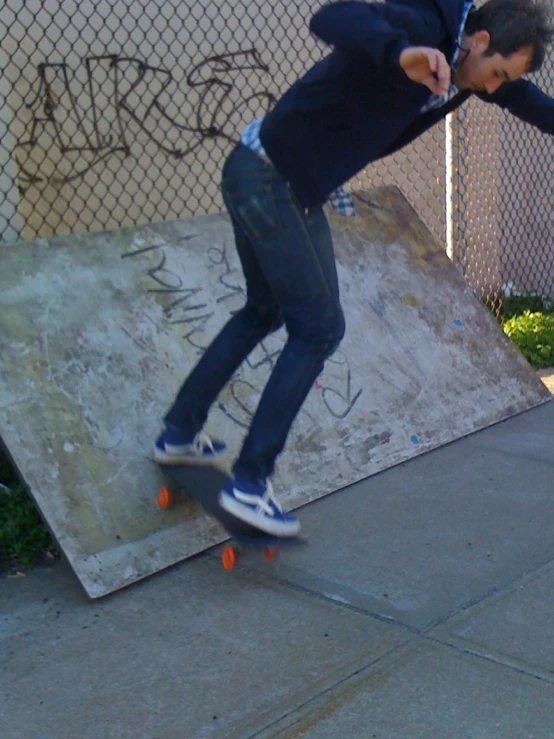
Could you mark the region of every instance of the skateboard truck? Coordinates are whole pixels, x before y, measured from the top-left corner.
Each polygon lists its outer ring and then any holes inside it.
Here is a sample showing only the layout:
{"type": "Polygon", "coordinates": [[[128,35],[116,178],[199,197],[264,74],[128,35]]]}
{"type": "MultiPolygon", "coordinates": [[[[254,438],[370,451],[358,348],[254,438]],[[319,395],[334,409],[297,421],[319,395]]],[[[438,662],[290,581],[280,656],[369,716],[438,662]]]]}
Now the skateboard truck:
{"type": "MultiPolygon", "coordinates": [[[[221,554],[221,563],[224,570],[229,571],[233,570],[237,563],[239,557],[243,552],[252,551],[261,551],[266,561],[273,562],[280,554],[280,543],[302,544],[304,540],[296,539],[285,539],[281,540],[254,529],[252,534],[241,534],[231,529],[225,529],[238,544],[228,544],[223,547],[221,554]]],[[[160,487],[157,498],[160,509],[166,510],[174,504],[176,496],[174,490],[168,487],[160,487]]]]}
{"type": "MultiPolygon", "coordinates": [[[[223,568],[227,571],[231,571],[235,567],[238,558],[244,548],[231,545],[225,545],[221,553],[221,561],[223,568]]],[[[269,562],[274,561],[279,555],[279,549],[276,547],[267,547],[262,550],[264,558],[269,562]]]]}

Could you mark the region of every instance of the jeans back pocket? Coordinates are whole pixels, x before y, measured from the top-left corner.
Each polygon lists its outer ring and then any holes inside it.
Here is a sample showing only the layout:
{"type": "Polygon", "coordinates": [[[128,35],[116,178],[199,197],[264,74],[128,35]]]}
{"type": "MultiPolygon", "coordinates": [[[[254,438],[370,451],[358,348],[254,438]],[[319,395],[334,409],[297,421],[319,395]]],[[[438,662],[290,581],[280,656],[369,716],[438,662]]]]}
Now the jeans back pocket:
{"type": "Polygon", "coordinates": [[[225,194],[230,203],[235,216],[252,239],[261,241],[273,238],[281,229],[281,224],[275,203],[271,186],[267,185],[263,185],[247,194],[238,195],[229,190],[225,194]]]}

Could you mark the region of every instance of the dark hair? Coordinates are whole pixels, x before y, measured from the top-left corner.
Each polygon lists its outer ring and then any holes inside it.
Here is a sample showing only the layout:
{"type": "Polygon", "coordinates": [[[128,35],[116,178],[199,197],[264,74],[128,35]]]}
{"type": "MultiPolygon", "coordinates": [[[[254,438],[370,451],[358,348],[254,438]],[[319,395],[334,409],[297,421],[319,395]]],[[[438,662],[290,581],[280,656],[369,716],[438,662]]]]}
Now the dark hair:
{"type": "Polygon", "coordinates": [[[529,71],[536,71],[543,62],[547,46],[554,40],[554,30],[544,0],[488,0],[485,4],[470,13],[463,30],[469,35],[485,30],[490,34],[490,46],[485,55],[489,56],[499,52],[505,58],[525,48],[531,48],[531,61],[529,71]]]}

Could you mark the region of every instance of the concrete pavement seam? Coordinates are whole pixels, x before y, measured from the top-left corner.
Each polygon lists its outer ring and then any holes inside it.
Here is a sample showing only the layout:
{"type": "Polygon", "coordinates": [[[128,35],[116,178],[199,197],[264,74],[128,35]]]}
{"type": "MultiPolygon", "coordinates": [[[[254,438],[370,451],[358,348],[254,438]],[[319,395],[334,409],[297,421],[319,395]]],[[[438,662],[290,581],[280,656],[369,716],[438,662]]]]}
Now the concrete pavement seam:
{"type": "Polygon", "coordinates": [[[475,657],[481,660],[491,663],[508,670],[554,685],[554,674],[537,666],[523,660],[516,659],[497,650],[491,649],[487,649],[476,643],[457,637],[452,637],[449,639],[430,636],[422,636],[422,639],[445,646],[460,653],[475,657]]]}
{"type": "Polygon", "coordinates": [[[334,691],[340,691],[335,703],[341,702],[346,693],[354,692],[365,679],[365,673],[377,667],[382,663],[393,664],[405,655],[414,651],[414,642],[419,642],[419,637],[413,635],[407,640],[395,646],[337,680],[308,698],[278,718],[268,722],[265,726],[246,736],[242,734],[233,735],[230,739],[258,739],[281,736],[285,732],[289,732],[291,728],[302,720],[301,714],[307,709],[306,717],[318,712],[318,704],[322,703],[328,695],[334,691]],[[277,733],[271,730],[277,728],[277,733]]]}

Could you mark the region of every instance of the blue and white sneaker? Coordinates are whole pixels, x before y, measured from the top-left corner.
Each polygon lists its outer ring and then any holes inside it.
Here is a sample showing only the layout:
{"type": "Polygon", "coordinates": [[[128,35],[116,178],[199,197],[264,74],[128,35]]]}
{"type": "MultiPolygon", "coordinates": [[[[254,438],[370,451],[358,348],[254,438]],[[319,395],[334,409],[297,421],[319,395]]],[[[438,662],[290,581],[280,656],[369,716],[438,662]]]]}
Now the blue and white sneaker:
{"type": "Polygon", "coordinates": [[[271,482],[255,483],[234,480],[229,483],[220,494],[219,501],[222,508],[233,516],[270,535],[278,537],[293,537],[300,531],[300,522],[294,515],[284,512],[274,496],[271,482]]]}
{"type": "Polygon", "coordinates": [[[166,427],[155,443],[152,450],[152,458],[159,464],[171,464],[210,465],[224,457],[226,453],[226,445],[222,442],[212,439],[201,430],[192,440],[176,429],[166,427]]]}

